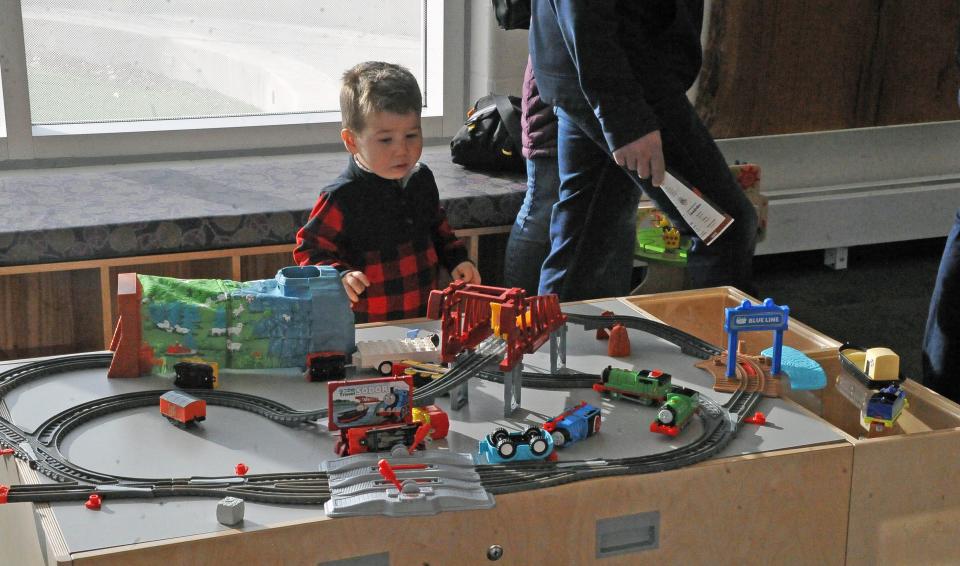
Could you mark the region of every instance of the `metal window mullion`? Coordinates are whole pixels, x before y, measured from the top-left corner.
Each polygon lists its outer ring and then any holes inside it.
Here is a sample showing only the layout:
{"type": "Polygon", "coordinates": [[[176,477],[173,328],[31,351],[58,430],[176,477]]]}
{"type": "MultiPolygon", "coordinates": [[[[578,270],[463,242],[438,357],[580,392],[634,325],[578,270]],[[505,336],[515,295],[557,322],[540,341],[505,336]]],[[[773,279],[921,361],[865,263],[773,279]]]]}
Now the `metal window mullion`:
{"type": "Polygon", "coordinates": [[[20,0],[0,0],[0,79],[2,87],[7,134],[7,156],[1,156],[10,159],[30,159],[34,157],[33,138],[31,118],[22,12],[20,0]]]}

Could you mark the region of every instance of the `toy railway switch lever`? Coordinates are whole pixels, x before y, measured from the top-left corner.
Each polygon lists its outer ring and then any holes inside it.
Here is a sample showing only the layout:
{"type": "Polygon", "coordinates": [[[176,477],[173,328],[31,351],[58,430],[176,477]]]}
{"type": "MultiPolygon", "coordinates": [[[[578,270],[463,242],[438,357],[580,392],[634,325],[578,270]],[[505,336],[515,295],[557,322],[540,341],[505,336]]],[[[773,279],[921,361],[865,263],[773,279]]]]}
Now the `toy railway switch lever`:
{"type": "Polygon", "coordinates": [[[423,423],[417,430],[413,441],[408,449],[408,453],[411,455],[416,451],[417,447],[421,445],[425,440],[430,433],[430,427],[428,423],[423,423]]]}
{"type": "Polygon", "coordinates": [[[11,455],[15,453],[15,450],[12,448],[2,448],[4,449],[0,449],[0,456],[4,456],[11,455]]]}
{"type": "Polygon", "coordinates": [[[385,479],[395,485],[399,493],[402,492],[402,486],[397,478],[393,468],[386,459],[380,459],[378,463],[378,471],[385,479]]]}

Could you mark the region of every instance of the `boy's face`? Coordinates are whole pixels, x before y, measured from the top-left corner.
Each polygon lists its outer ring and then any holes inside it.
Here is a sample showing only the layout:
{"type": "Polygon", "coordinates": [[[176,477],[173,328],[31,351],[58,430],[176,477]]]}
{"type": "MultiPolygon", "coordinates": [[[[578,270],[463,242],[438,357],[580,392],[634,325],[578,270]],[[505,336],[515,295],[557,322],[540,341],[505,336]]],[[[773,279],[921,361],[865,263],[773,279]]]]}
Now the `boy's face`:
{"type": "Polygon", "coordinates": [[[367,117],[364,129],[358,133],[346,128],[341,131],[341,136],[348,151],[356,156],[360,164],[382,178],[391,179],[402,179],[418,161],[422,153],[423,141],[419,115],[413,112],[402,114],[387,112],[376,112],[367,117]]]}

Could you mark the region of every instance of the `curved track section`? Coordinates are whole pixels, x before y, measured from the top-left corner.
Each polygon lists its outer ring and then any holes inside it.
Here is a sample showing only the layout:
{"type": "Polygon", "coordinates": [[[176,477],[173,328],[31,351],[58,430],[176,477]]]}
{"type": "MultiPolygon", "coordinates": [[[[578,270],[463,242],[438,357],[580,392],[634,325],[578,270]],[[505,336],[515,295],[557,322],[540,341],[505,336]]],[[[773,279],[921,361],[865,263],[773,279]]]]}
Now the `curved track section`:
{"type": "Polygon", "coordinates": [[[683,353],[702,359],[706,359],[721,354],[723,350],[695,336],[660,322],[639,317],[620,315],[607,316],[564,313],[568,318],[568,322],[584,326],[585,330],[591,330],[610,327],[615,323],[620,323],[626,327],[648,333],[672,343],[680,347],[683,353]]]}
{"type": "Polygon", "coordinates": [[[734,436],[736,431],[724,425],[728,420],[726,411],[712,400],[702,397],[700,418],[703,424],[703,432],[694,442],[669,452],[622,459],[603,459],[557,463],[549,462],[524,464],[476,466],[485,489],[495,494],[547,487],[598,477],[659,472],[688,466],[704,460],[714,455],[724,448],[734,436]]]}

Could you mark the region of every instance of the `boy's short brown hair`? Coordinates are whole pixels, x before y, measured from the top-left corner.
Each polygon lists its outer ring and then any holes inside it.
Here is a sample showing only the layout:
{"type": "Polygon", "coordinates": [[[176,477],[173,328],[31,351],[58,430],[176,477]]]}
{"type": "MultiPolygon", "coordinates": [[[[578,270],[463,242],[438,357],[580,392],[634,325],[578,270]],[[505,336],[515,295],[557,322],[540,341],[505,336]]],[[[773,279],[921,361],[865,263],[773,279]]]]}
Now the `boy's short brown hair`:
{"type": "Polygon", "coordinates": [[[383,62],[372,61],[359,64],[343,73],[340,100],[343,126],[355,132],[361,132],[365,126],[366,118],[376,112],[390,112],[400,114],[415,112],[420,115],[422,108],[422,97],[416,78],[404,66],[383,62]]]}

